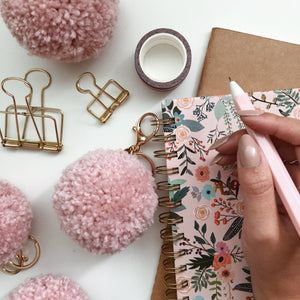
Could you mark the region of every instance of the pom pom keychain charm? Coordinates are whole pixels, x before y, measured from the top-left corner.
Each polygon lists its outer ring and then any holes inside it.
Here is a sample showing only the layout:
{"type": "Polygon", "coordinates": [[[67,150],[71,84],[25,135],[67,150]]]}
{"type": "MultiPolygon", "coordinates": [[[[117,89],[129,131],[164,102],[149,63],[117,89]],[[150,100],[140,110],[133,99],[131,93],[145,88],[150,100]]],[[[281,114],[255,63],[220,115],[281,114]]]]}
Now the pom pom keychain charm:
{"type": "Polygon", "coordinates": [[[137,137],[136,144],[124,150],[108,150],[100,149],[89,152],[66,168],[55,188],[55,192],[53,196],[54,206],[59,218],[61,227],[70,237],[84,248],[91,252],[103,254],[116,252],[126,247],[140,236],[152,225],[154,213],[158,202],[155,190],[154,171],[154,164],[148,156],[140,152],[140,147],[151,139],[157,132],[159,128],[159,120],[155,114],[147,113],[140,118],[137,127],[133,127],[137,137]],[[145,135],[142,130],[142,123],[147,117],[151,117],[155,128],[151,134],[145,135]],[[152,174],[137,157],[139,155],[146,159],[151,166],[152,174]]]}
{"type": "Polygon", "coordinates": [[[85,291],[76,283],[64,276],[52,275],[51,273],[46,275],[42,275],[32,278],[27,279],[24,283],[21,284],[11,292],[5,300],[47,300],[51,299],[64,300],[89,300],[89,298],[85,291]]]}
{"type": "Polygon", "coordinates": [[[20,271],[28,269],[35,265],[40,256],[40,247],[37,241],[33,236],[29,235],[31,229],[32,213],[30,203],[19,189],[6,181],[0,179],[0,257],[0,267],[3,272],[13,275],[19,273],[20,271]],[[24,255],[22,249],[28,240],[34,243],[36,253],[34,258],[29,264],[28,262],[29,258],[24,255]]]}
{"type": "Polygon", "coordinates": [[[0,6],[3,19],[11,33],[31,54],[46,58],[69,62],[79,62],[91,58],[96,57],[102,49],[106,47],[112,36],[118,15],[118,0],[74,0],[70,1],[62,0],[51,1],[47,0],[1,0],[0,6]]]}

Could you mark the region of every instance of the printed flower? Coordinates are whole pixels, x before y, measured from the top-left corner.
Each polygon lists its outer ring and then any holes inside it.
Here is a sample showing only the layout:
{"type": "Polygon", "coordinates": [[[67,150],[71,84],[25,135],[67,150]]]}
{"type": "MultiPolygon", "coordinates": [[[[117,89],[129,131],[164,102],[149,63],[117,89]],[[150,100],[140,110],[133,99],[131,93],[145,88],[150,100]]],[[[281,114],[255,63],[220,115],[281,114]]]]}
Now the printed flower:
{"type": "Polygon", "coordinates": [[[229,249],[226,243],[222,242],[218,242],[216,245],[216,252],[220,254],[224,254],[229,253],[229,249]]]}
{"type": "Polygon", "coordinates": [[[215,194],[213,186],[211,185],[206,184],[203,188],[202,191],[202,195],[203,195],[205,199],[209,200],[212,198],[210,197],[215,197],[215,194]]]}
{"type": "Polygon", "coordinates": [[[227,283],[231,282],[234,278],[235,277],[235,273],[229,268],[220,268],[217,273],[217,280],[222,282],[227,283]]]}
{"type": "Polygon", "coordinates": [[[192,107],[194,103],[194,98],[184,98],[182,99],[178,99],[177,102],[177,106],[180,108],[187,109],[192,107]]]}
{"type": "Polygon", "coordinates": [[[244,202],[242,201],[238,201],[236,204],[236,208],[235,210],[238,215],[243,216],[244,212],[244,202]]]}
{"type": "Polygon", "coordinates": [[[208,166],[199,166],[195,171],[195,176],[198,181],[204,182],[208,180],[209,180],[209,176],[210,174],[208,166]]]}
{"type": "Polygon", "coordinates": [[[185,294],[187,294],[192,288],[191,282],[191,278],[185,277],[179,277],[177,280],[177,284],[178,286],[182,286],[182,288],[180,288],[180,293],[185,294]]]}
{"type": "Polygon", "coordinates": [[[195,206],[193,213],[194,211],[194,214],[195,218],[203,221],[209,218],[209,216],[211,212],[210,207],[206,205],[195,206]]]}
{"type": "Polygon", "coordinates": [[[296,105],[292,111],[290,116],[293,118],[298,119],[300,119],[300,105],[296,105]]]}
{"type": "Polygon", "coordinates": [[[213,266],[215,270],[219,270],[222,266],[223,267],[225,268],[226,266],[231,264],[231,255],[228,253],[224,254],[218,254],[214,256],[213,266]]]}
{"type": "Polygon", "coordinates": [[[179,115],[176,111],[174,114],[175,126],[177,127],[184,124],[184,115],[182,114],[179,115]]]}
{"type": "Polygon", "coordinates": [[[179,142],[184,142],[190,138],[190,135],[191,133],[189,128],[183,125],[181,125],[175,129],[174,132],[176,136],[176,140],[179,142]]]}

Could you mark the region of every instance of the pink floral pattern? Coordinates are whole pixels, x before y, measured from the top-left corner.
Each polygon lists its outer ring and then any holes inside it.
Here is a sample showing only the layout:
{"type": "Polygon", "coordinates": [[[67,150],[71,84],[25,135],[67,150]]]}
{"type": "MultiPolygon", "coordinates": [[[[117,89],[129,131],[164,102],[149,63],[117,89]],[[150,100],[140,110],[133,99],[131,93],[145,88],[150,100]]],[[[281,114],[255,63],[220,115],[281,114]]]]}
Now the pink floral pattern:
{"type": "MultiPolygon", "coordinates": [[[[173,209],[172,213],[174,217],[182,217],[184,222],[173,227],[174,234],[184,233],[184,238],[174,243],[174,251],[184,250],[185,254],[175,259],[175,268],[186,264],[187,270],[177,275],[178,283],[185,279],[188,284],[184,289],[178,291],[178,298],[184,298],[187,294],[191,299],[216,300],[253,300],[250,275],[241,246],[241,235],[244,205],[243,200],[239,192],[239,184],[237,178],[231,175],[231,167],[222,168],[209,163],[216,154],[214,150],[208,151],[209,146],[218,139],[244,127],[236,112],[230,96],[226,96],[214,97],[188,98],[163,101],[162,112],[164,119],[175,118],[175,124],[164,126],[165,135],[175,134],[176,140],[166,144],[166,151],[177,151],[177,157],[166,161],[169,168],[178,167],[180,173],[169,175],[169,183],[179,183],[181,187],[179,191],[169,193],[171,202],[180,201],[182,205],[173,209]]],[[[251,100],[257,109],[264,110],[280,115],[300,118],[300,98],[298,89],[250,94],[251,100]]]]}

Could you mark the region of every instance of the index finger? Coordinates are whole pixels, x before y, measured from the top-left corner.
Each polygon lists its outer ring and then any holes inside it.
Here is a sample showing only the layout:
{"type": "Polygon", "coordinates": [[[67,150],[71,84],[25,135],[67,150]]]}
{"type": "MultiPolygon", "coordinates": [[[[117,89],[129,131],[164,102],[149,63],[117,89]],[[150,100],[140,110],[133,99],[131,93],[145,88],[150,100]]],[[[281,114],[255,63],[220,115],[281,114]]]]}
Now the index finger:
{"type": "Polygon", "coordinates": [[[279,116],[271,113],[261,113],[260,111],[256,111],[257,115],[253,114],[253,110],[252,112],[246,110],[244,111],[239,111],[238,113],[245,125],[252,129],[256,132],[266,135],[271,135],[276,137],[282,140],[295,146],[300,145],[300,120],[286,117],[279,116]]]}

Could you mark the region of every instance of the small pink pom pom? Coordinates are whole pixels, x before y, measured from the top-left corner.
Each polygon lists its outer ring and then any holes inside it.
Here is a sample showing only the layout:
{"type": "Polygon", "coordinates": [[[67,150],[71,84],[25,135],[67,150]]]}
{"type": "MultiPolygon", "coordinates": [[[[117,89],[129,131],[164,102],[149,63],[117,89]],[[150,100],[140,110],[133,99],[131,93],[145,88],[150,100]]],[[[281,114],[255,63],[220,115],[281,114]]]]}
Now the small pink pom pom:
{"type": "Polygon", "coordinates": [[[124,248],[139,237],[152,225],[157,203],[157,198],[154,179],[151,173],[135,155],[131,155],[122,150],[106,150],[100,149],[88,153],[66,168],[57,186],[53,197],[54,201],[54,207],[59,217],[62,229],[83,247],[92,252],[99,253],[113,253],[124,248]]]}
{"type": "Polygon", "coordinates": [[[116,23],[118,14],[118,0],[73,0],[71,1],[63,0],[1,0],[1,14],[7,26],[13,35],[19,42],[23,46],[32,54],[46,58],[70,62],[79,62],[97,56],[102,49],[107,45],[112,36],[114,27],[116,23]]]}
{"type": "Polygon", "coordinates": [[[0,180],[0,251],[0,267],[4,266],[8,261],[14,258],[23,247],[27,241],[31,229],[32,213],[30,203],[22,192],[18,188],[3,180],[0,180]]]}
{"type": "Polygon", "coordinates": [[[55,275],[47,274],[49,275],[43,275],[33,278],[28,279],[22,284],[12,291],[9,295],[5,300],[48,300],[52,299],[67,300],[88,300],[89,298],[85,291],[76,283],[70,280],[69,278],[55,275]]]}

